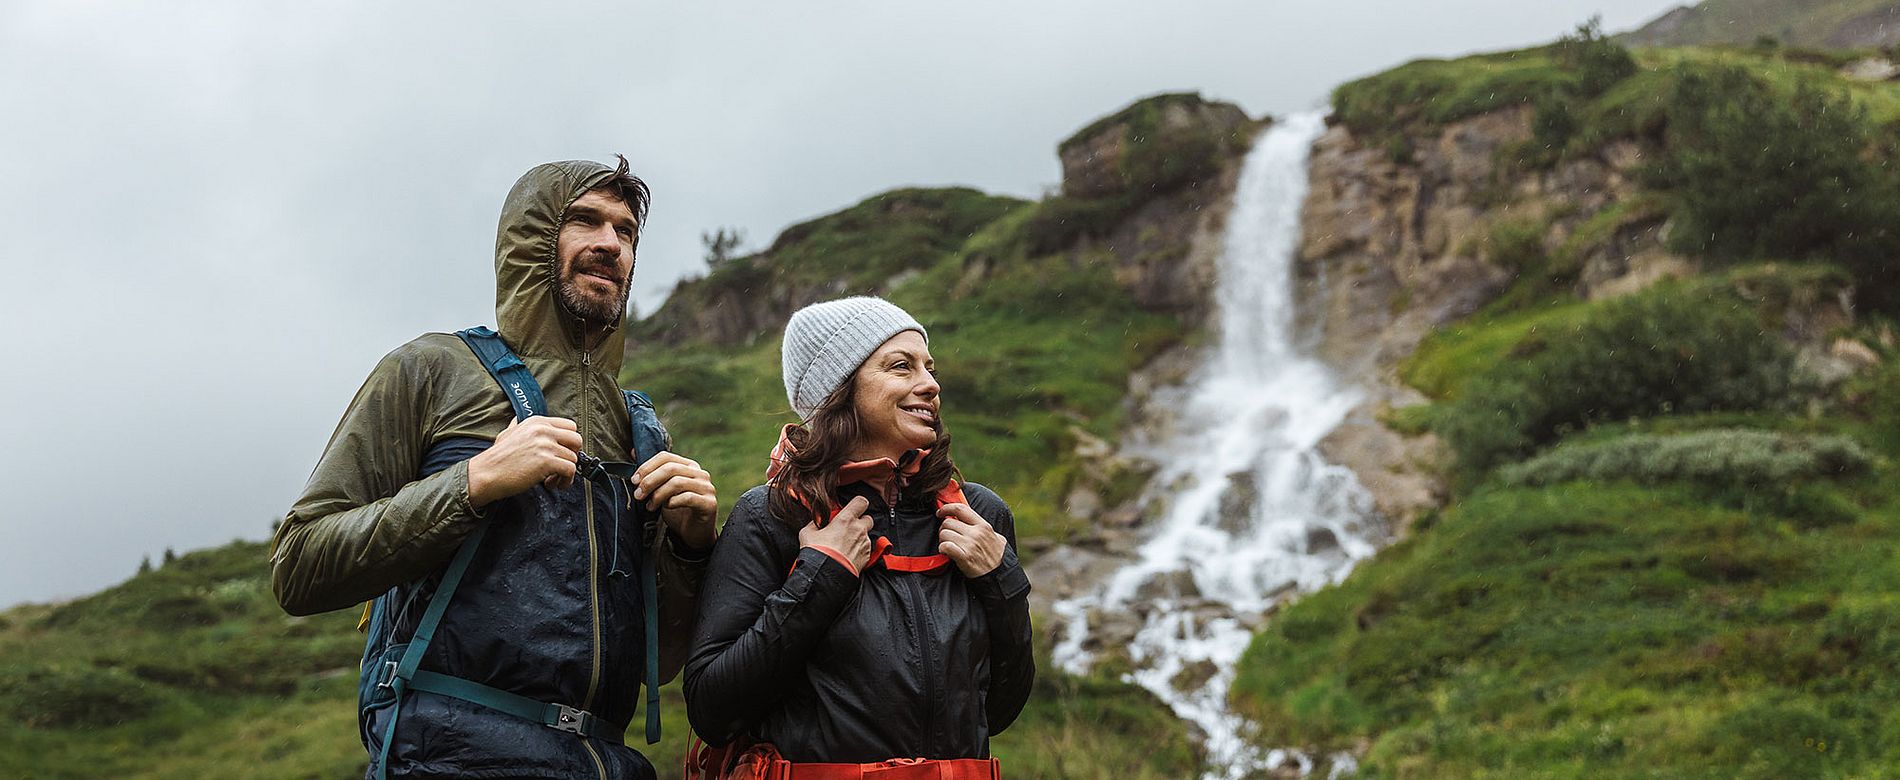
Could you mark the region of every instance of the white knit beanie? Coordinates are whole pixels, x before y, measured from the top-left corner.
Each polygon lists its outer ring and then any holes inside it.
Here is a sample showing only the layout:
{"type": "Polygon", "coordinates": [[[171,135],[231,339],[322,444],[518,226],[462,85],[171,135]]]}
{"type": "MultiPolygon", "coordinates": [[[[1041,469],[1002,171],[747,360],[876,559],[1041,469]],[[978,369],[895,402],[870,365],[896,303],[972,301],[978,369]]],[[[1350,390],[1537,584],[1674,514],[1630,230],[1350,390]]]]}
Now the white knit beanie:
{"type": "Polygon", "coordinates": [[[904,310],[880,298],[864,296],[847,298],[813,304],[794,313],[786,326],[781,353],[782,377],[790,404],[802,420],[808,420],[827,396],[843,384],[877,348],[892,336],[907,330],[915,330],[928,340],[927,331],[904,310]]]}

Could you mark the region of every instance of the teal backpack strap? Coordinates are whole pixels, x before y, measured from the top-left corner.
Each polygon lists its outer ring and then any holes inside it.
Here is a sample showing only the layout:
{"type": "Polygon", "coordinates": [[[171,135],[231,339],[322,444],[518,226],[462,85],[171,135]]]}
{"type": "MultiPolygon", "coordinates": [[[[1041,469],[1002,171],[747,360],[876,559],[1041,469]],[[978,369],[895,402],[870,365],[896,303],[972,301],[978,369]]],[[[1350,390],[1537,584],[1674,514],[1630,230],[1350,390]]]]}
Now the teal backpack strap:
{"type": "MultiPolygon", "coordinates": [[[[644,600],[645,648],[646,735],[649,744],[656,744],[660,740],[658,645],[659,621],[657,567],[660,534],[664,532],[664,523],[657,513],[638,503],[635,508],[636,516],[643,521],[644,537],[650,541],[643,549],[639,566],[644,600]]],[[[670,447],[670,438],[660,421],[649,397],[638,391],[623,391],[629,415],[634,452],[642,463],[670,447]]]]}
{"type": "Polygon", "coordinates": [[[388,768],[388,754],[393,743],[395,729],[404,694],[410,687],[418,666],[432,639],[436,629],[486,530],[486,525],[478,525],[459,549],[447,568],[400,661],[391,663],[381,684],[391,689],[395,697],[395,704],[390,713],[377,763],[377,779],[386,778],[388,768]]]}
{"type": "Polygon", "coordinates": [[[548,414],[541,387],[523,363],[494,330],[478,326],[457,333],[481,361],[484,367],[503,389],[515,411],[517,420],[524,420],[531,416],[548,414]]]}

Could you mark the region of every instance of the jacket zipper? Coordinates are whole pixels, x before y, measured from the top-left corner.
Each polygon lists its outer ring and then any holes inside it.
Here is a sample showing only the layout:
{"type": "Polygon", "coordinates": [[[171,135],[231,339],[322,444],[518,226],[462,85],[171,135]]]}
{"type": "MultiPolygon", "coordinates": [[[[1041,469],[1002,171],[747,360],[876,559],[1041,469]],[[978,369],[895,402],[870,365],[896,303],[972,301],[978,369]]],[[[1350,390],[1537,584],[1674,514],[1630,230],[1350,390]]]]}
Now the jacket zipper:
{"type": "MultiPolygon", "coordinates": [[[[924,658],[922,666],[924,686],[923,734],[927,746],[934,747],[937,741],[934,726],[938,686],[935,672],[939,669],[940,663],[934,656],[934,628],[931,624],[930,615],[931,610],[916,575],[902,576],[909,588],[920,622],[919,646],[924,658]]],[[[897,515],[895,503],[889,505],[890,529],[895,530],[897,515]]]]}
{"type": "MultiPolygon", "coordinates": [[[[591,621],[593,634],[590,679],[581,709],[592,712],[602,671],[602,650],[598,561],[599,557],[597,535],[595,524],[592,483],[582,481],[585,522],[587,526],[591,621]]],[[[581,357],[582,369],[576,423],[585,445],[588,440],[589,381],[591,377],[591,351],[587,349],[583,338],[581,357]]],[[[595,764],[599,780],[608,780],[603,761],[589,739],[583,739],[582,743],[595,764]]]]}
{"type": "MultiPolygon", "coordinates": [[[[592,622],[592,648],[590,678],[581,709],[591,711],[601,676],[601,638],[598,560],[599,556],[591,483],[582,482],[587,530],[591,618],[592,622]]],[[[585,444],[588,436],[589,378],[591,373],[591,354],[583,345],[581,356],[582,369],[577,426],[585,444]]]]}
{"type": "Polygon", "coordinates": [[[602,780],[606,780],[606,770],[603,762],[599,754],[593,744],[591,738],[582,738],[580,741],[592,759],[596,767],[598,777],[602,780]]]}

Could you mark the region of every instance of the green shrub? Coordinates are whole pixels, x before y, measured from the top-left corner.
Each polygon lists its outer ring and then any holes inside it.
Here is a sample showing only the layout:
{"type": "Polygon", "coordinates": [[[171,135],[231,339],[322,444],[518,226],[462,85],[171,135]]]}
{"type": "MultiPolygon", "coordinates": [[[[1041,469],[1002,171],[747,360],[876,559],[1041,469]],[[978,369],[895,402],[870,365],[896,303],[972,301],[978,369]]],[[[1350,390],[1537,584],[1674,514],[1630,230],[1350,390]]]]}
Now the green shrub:
{"type": "Polygon", "coordinates": [[[1852,755],[1856,747],[1851,728],[1826,715],[1797,704],[1756,703],[1741,708],[1718,719],[1704,736],[1710,751],[1708,756],[1712,766],[1729,767],[1728,776],[1739,778],[1774,778],[1778,780],[1834,776],[1829,767],[1841,763],[1852,755]]]}
{"type": "Polygon", "coordinates": [[[1127,191],[1147,195],[1172,189],[1212,175],[1228,153],[1244,146],[1212,127],[1198,123],[1186,127],[1164,128],[1165,104],[1154,101],[1145,101],[1136,105],[1128,115],[1127,148],[1120,161],[1120,172],[1127,191]]]}
{"type": "Polygon", "coordinates": [[[62,728],[107,726],[143,718],[159,705],[160,699],[144,682],[119,668],[82,665],[56,665],[0,675],[0,706],[4,706],[8,719],[31,728],[62,728]]]}
{"type": "Polygon", "coordinates": [[[1742,67],[1679,64],[1674,87],[1667,100],[1667,155],[1651,172],[1651,183],[1672,190],[1675,200],[1671,247],[1722,263],[1766,258],[1831,259],[1845,266],[1857,280],[1862,301],[1881,309],[1900,301],[1899,277],[1890,258],[1900,254],[1900,237],[1892,228],[1900,219],[1900,186],[1884,169],[1884,160],[1870,160],[1872,127],[1866,110],[1845,93],[1828,93],[1801,80],[1791,93],[1760,80],[1742,67]]]}
{"type": "Polygon", "coordinates": [[[1562,445],[1525,462],[1500,468],[1498,478],[1502,484],[1514,486],[1546,485],[1579,480],[1630,480],[1647,484],[1682,481],[1719,485],[1774,486],[1799,480],[1861,474],[1871,465],[1871,456],[1854,441],[1839,436],[1806,436],[1747,429],[1719,429],[1669,435],[1633,434],[1605,441],[1562,445]]]}
{"type": "Polygon", "coordinates": [[[1543,239],[1548,224],[1546,220],[1536,218],[1503,220],[1493,225],[1487,236],[1485,254],[1491,262],[1520,274],[1535,272],[1543,268],[1546,263],[1543,239]]]}
{"type": "Polygon", "coordinates": [[[1050,198],[1037,205],[1022,225],[1026,251],[1031,256],[1047,255],[1068,249],[1083,237],[1101,237],[1118,225],[1126,214],[1140,203],[1133,193],[1115,197],[1090,199],[1058,196],[1050,198]]]}
{"type": "Polygon", "coordinates": [[[1580,128],[1580,121],[1571,108],[1573,100],[1567,96],[1555,94],[1547,94],[1538,97],[1534,102],[1535,110],[1533,115],[1531,147],[1523,156],[1527,162],[1536,163],[1555,161],[1580,128]]]}
{"type": "Polygon", "coordinates": [[[1118,162],[1121,191],[1139,201],[1161,192],[1194,182],[1216,172],[1224,158],[1247,149],[1251,130],[1251,125],[1228,128],[1201,122],[1170,126],[1165,119],[1169,110],[1202,111],[1208,105],[1197,92],[1159,94],[1143,99],[1115,113],[1097,120],[1063,141],[1058,147],[1058,152],[1065,152],[1118,124],[1123,125],[1124,152],[1118,162]]]}
{"type": "Polygon", "coordinates": [[[1524,455],[1567,434],[1598,422],[1677,413],[1766,408],[1782,404],[1788,396],[1793,359],[1791,350],[1764,329],[1757,313],[1729,291],[1671,287],[1609,303],[1579,322],[1521,340],[1506,359],[1487,368],[1465,384],[1465,393],[1447,409],[1436,427],[1456,450],[1461,476],[1473,481],[1501,462],[1524,455]]]}
{"type": "Polygon", "coordinates": [[[1557,61],[1562,68],[1577,74],[1577,89],[1582,95],[1593,96],[1601,94],[1637,71],[1637,65],[1627,50],[1602,33],[1600,16],[1578,26],[1572,34],[1560,38],[1554,48],[1557,61]]]}

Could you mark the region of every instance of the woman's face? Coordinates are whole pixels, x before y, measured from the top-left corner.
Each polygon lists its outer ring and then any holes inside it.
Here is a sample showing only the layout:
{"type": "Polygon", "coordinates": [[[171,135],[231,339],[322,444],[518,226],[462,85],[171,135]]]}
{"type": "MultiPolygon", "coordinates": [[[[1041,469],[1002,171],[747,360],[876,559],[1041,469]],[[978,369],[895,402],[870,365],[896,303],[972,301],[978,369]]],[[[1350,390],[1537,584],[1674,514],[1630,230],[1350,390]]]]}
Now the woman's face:
{"type": "Polygon", "coordinates": [[[860,424],[861,438],[854,448],[853,457],[860,460],[886,457],[896,460],[906,451],[928,446],[937,439],[940,426],[938,414],[941,389],[934,377],[934,362],[930,356],[927,343],[920,333],[907,330],[894,336],[878,347],[853,376],[855,400],[854,408],[860,424]]]}

